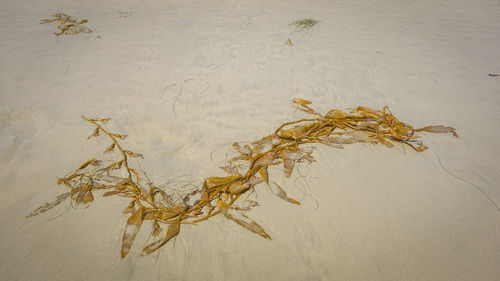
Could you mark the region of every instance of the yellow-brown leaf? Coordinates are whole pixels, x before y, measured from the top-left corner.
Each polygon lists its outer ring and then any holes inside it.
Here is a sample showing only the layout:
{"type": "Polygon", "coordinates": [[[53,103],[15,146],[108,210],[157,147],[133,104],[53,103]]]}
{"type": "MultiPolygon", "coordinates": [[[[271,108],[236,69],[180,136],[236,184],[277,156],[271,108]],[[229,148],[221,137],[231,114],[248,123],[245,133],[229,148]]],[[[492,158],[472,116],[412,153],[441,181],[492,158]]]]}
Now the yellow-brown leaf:
{"type": "Polygon", "coordinates": [[[451,127],[447,127],[440,125],[436,125],[438,126],[429,126],[415,130],[418,131],[423,131],[435,133],[452,133],[453,135],[454,136],[458,138],[458,134],[456,132],[455,128],[451,127]]]}
{"type": "Polygon", "coordinates": [[[67,193],[60,194],[54,201],[50,202],[48,202],[39,207],[25,217],[27,218],[35,216],[45,212],[49,210],[63,202],[71,193],[72,192],[65,192],[67,193]]]}
{"type": "Polygon", "coordinates": [[[234,142],[232,146],[238,152],[244,155],[248,155],[251,154],[251,150],[249,146],[247,145],[243,146],[240,146],[238,142],[234,142]]]}
{"type": "Polygon", "coordinates": [[[285,176],[288,178],[290,178],[293,171],[293,169],[295,165],[295,158],[296,150],[291,150],[285,149],[287,150],[283,150],[280,154],[280,156],[283,160],[283,164],[285,176]]]}
{"type": "Polygon", "coordinates": [[[300,205],[302,204],[298,201],[292,198],[290,198],[288,197],[286,192],[275,182],[273,180],[274,185],[268,185],[273,193],[282,199],[289,202],[295,204],[300,205]]]}
{"type": "Polygon", "coordinates": [[[134,241],[141,226],[144,218],[144,207],[140,207],[136,212],[131,215],[127,221],[127,225],[126,225],[122,240],[121,257],[123,260],[128,254],[134,241]]]}
{"type": "Polygon", "coordinates": [[[122,211],[123,214],[134,213],[135,211],[135,200],[132,200],[128,206],[122,211]]]}
{"type": "Polygon", "coordinates": [[[155,219],[153,227],[152,235],[155,237],[159,235],[161,231],[161,228],[158,222],[155,219]]]}
{"type": "Polygon", "coordinates": [[[94,134],[92,134],[87,138],[89,139],[93,137],[95,137],[99,136],[100,131],[99,128],[96,128],[93,133],[94,134]]]}
{"type": "Polygon", "coordinates": [[[242,176],[238,175],[232,175],[234,176],[222,177],[210,177],[204,180],[204,186],[207,190],[211,190],[215,188],[222,187],[222,186],[231,184],[231,183],[236,181],[242,176]]]}
{"type": "Polygon", "coordinates": [[[301,98],[294,98],[293,101],[294,104],[301,105],[307,105],[312,104],[312,102],[301,98]]]}
{"type": "Polygon", "coordinates": [[[111,190],[113,191],[108,191],[103,194],[102,196],[105,197],[116,195],[121,193],[123,191],[115,190],[111,190]]]}
{"type": "Polygon", "coordinates": [[[229,192],[233,194],[238,194],[243,192],[250,187],[249,186],[248,184],[243,184],[240,180],[229,185],[228,189],[228,193],[229,192]]]}
{"type": "Polygon", "coordinates": [[[131,157],[136,158],[142,158],[142,159],[144,158],[142,154],[138,153],[135,153],[130,151],[126,151],[126,154],[131,157]]]}
{"type": "Polygon", "coordinates": [[[78,171],[83,169],[87,167],[88,165],[93,164],[93,163],[99,161],[95,159],[91,159],[87,161],[82,164],[77,170],[78,171]]]}
{"type": "Polygon", "coordinates": [[[267,166],[262,168],[259,171],[259,173],[264,182],[268,184],[269,182],[267,166]]]}
{"type": "Polygon", "coordinates": [[[233,212],[230,210],[225,209],[221,212],[225,215],[225,217],[235,222],[248,230],[257,234],[267,239],[271,239],[271,238],[265,231],[261,226],[254,221],[243,214],[237,212],[233,212]]]}
{"type": "Polygon", "coordinates": [[[109,148],[105,150],[104,153],[106,153],[113,152],[115,147],[115,143],[112,143],[109,148]]]}
{"type": "Polygon", "coordinates": [[[170,240],[174,237],[178,235],[180,231],[180,225],[179,221],[174,221],[176,222],[170,223],[165,236],[164,239],[156,241],[143,248],[143,252],[147,254],[150,254],[157,250],[164,245],[170,240]]]}
{"type": "Polygon", "coordinates": [[[94,198],[92,193],[91,190],[87,190],[89,191],[86,191],[82,199],[82,203],[87,204],[94,201],[94,198]]]}

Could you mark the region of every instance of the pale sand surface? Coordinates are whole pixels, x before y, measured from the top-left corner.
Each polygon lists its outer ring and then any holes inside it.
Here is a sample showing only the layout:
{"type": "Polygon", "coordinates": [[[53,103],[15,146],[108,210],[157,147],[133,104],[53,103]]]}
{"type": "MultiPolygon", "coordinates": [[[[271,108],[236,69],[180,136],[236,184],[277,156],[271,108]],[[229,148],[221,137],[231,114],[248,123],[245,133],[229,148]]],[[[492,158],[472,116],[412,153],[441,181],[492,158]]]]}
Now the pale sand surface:
{"type": "Polygon", "coordinates": [[[436,155],[448,171],[478,186],[500,205],[500,125],[500,77],[490,77],[487,73],[500,73],[500,2],[496,0],[283,1],[161,1],[1,0],[0,13],[0,280],[454,280],[500,280],[500,212],[475,187],[444,172],[436,155]],[[308,98],[321,113],[331,108],[348,109],[360,105],[379,108],[387,104],[398,118],[417,127],[440,124],[456,127],[460,140],[448,135],[425,134],[424,141],[431,148],[421,154],[404,148],[355,144],[340,150],[319,146],[314,154],[317,163],[302,165],[288,181],[278,167],[271,173],[286,189],[289,195],[303,202],[301,206],[289,204],[260,187],[257,200],[262,204],[248,214],[262,225],[274,240],[268,241],[219,216],[197,226],[184,226],[179,236],[158,253],[144,257],[138,256],[147,234],[142,233],[126,259],[120,260],[120,240],[126,219],[121,213],[128,201],[115,197],[98,199],[87,208],[66,203],[40,216],[25,220],[25,214],[64,191],[55,181],[105,149],[107,139],[86,140],[93,128],[79,118],[81,114],[113,118],[108,127],[129,135],[126,145],[146,158],[139,164],[157,184],[181,175],[199,182],[205,177],[224,174],[219,168],[233,141],[252,141],[266,135],[283,122],[301,117],[291,106],[292,97],[308,98]],[[38,21],[58,11],[89,20],[87,26],[95,30],[95,34],[54,37],[55,25],[40,25],[38,21]],[[311,31],[296,32],[288,23],[309,17],[323,21],[311,31]],[[295,44],[292,48],[284,44],[289,37],[295,44]]]}

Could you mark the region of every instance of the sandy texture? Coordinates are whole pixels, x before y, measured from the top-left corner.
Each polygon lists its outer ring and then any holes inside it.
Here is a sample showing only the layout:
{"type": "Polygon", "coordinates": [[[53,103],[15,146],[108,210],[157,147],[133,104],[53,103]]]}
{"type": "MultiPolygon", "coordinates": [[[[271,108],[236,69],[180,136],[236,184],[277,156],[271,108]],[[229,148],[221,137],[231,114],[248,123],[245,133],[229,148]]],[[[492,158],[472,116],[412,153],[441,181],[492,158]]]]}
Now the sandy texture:
{"type": "Polygon", "coordinates": [[[446,173],[437,157],[448,171],[479,187],[500,205],[499,171],[500,145],[500,77],[490,77],[488,73],[500,73],[500,2],[495,0],[279,1],[272,0],[240,1],[102,1],[90,0],[0,1],[0,280],[385,280],[500,280],[500,212],[473,186],[446,173]],[[138,164],[158,184],[180,175],[200,182],[204,177],[224,174],[219,169],[233,141],[252,141],[266,135],[283,122],[301,117],[290,107],[292,97],[308,98],[321,113],[330,108],[348,109],[361,104],[378,108],[387,104],[395,115],[416,127],[439,124],[455,126],[461,139],[445,135],[426,135],[424,140],[431,149],[420,154],[407,149],[357,144],[340,150],[319,146],[314,155],[318,162],[299,168],[288,182],[278,168],[271,172],[291,196],[301,201],[303,206],[290,205],[262,188],[257,191],[261,205],[248,214],[262,225],[274,240],[268,241],[222,218],[183,228],[179,236],[157,254],[145,257],[137,255],[148,233],[143,233],[127,258],[120,260],[120,239],[126,219],[120,212],[128,202],[117,198],[100,198],[88,207],[71,207],[69,202],[41,216],[25,219],[25,214],[64,191],[55,181],[106,148],[106,139],[85,140],[93,129],[79,115],[112,117],[109,127],[130,136],[125,145],[146,157],[138,164]],[[55,26],[38,23],[57,11],[88,20],[87,26],[96,32],[88,35],[54,37],[55,26]],[[296,32],[288,23],[307,17],[322,21],[310,31],[296,32]],[[290,37],[293,47],[284,44],[290,37]]]}

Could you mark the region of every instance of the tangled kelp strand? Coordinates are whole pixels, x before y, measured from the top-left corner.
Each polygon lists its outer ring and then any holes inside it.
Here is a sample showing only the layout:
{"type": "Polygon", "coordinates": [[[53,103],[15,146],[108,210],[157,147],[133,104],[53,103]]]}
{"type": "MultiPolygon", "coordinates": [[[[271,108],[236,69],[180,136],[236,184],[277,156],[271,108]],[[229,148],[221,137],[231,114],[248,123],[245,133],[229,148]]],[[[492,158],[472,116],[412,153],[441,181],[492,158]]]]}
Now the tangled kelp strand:
{"type": "Polygon", "coordinates": [[[57,22],[60,24],[56,27],[60,30],[54,33],[57,37],[63,34],[71,35],[75,35],[81,33],[89,33],[94,32],[89,28],[83,25],[89,21],[87,19],[83,19],[79,20],[76,18],[63,13],[57,13],[53,15],[52,14],[50,19],[42,19],[39,24],[45,24],[50,23],[57,22]]]}
{"type": "Polygon", "coordinates": [[[115,155],[115,160],[104,161],[95,159],[87,160],[71,174],[58,180],[58,184],[65,184],[71,191],[59,195],[54,202],[45,203],[26,217],[31,217],[42,213],[56,206],[69,197],[77,204],[88,204],[95,199],[93,194],[97,191],[104,190],[103,197],[114,196],[122,196],[131,200],[127,207],[123,210],[123,214],[131,214],[127,221],[122,239],[121,258],[127,256],[143,224],[149,220],[152,224],[152,236],[156,239],[142,249],[143,254],[153,253],[179,234],[182,224],[194,225],[220,214],[241,226],[267,239],[272,239],[263,227],[243,213],[260,204],[251,200],[237,200],[248,191],[255,191],[256,186],[263,183],[274,195],[290,203],[300,205],[300,202],[288,196],[284,188],[269,178],[268,167],[282,165],[286,177],[290,178],[297,163],[315,161],[312,155],[314,148],[303,145],[318,143],[342,149],[345,144],[361,143],[382,144],[390,148],[396,143],[410,146],[419,153],[427,148],[418,140],[420,132],[443,133],[450,133],[458,137],[453,127],[431,126],[415,129],[410,125],[399,121],[386,106],[381,111],[360,106],[350,112],[333,109],[322,115],[310,107],[311,102],[297,97],[293,101],[298,109],[312,116],[311,117],[281,124],[272,134],[246,145],[235,142],[233,148],[237,154],[220,168],[229,175],[209,177],[204,180],[201,188],[182,194],[177,201],[167,191],[168,186],[157,186],[148,180],[144,173],[140,172],[129,165],[129,157],[144,158],[141,154],[123,148],[119,141],[125,139],[126,135],[112,133],[103,126],[111,119],[107,118],[94,119],[82,116],[84,120],[93,124],[95,128],[89,138],[105,136],[112,141],[104,152],[115,155]]]}

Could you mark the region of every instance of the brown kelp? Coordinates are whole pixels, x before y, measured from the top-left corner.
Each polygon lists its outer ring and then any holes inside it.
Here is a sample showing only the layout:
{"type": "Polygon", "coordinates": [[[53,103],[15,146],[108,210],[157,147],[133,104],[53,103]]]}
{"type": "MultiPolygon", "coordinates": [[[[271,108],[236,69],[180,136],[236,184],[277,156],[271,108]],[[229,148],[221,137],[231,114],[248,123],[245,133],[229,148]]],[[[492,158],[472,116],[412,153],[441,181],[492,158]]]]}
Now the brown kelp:
{"type": "Polygon", "coordinates": [[[52,202],[46,203],[32,212],[27,217],[38,215],[56,206],[69,197],[77,204],[87,204],[93,201],[95,192],[102,190],[104,197],[117,195],[131,199],[129,204],[122,212],[129,215],[122,239],[121,258],[126,257],[142,225],[146,221],[152,223],[152,237],[160,237],[143,248],[143,253],[148,254],[156,251],[179,233],[182,224],[190,224],[194,225],[217,215],[222,215],[249,230],[269,240],[271,236],[257,223],[248,217],[244,212],[259,205],[254,201],[240,199],[241,195],[254,190],[260,183],[269,188],[274,194],[290,203],[301,205],[297,200],[290,198],[282,187],[270,179],[267,168],[277,165],[283,165],[285,176],[290,178],[297,163],[314,161],[311,147],[304,144],[319,143],[341,149],[345,144],[361,143],[382,144],[390,148],[396,143],[409,146],[418,152],[424,151],[427,147],[418,140],[420,132],[450,133],[457,137],[454,127],[430,126],[417,129],[400,121],[385,106],[381,111],[360,106],[350,112],[333,109],[322,115],[310,107],[311,102],[297,98],[293,101],[298,109],[309,114],[310,118],[284,123],[271,134],[254,142],[245,145],[235,142],[232,147],[238,153],[221,168],[229,175],[206,178],[200,188],[183,195],[181,200],[176,200],[164,189],[155,185],[141,172],[131,167],[128,161],[130,157],[142,157],[142,155],[126,149],[120,143],[126,136],[108,131],[104,126],[110,118],[98,119],[81,116],[96,128],[88,138],[104,135],[112,142],[104,152],[116,154],[116,159],[107,161],[92,159],[86,161],[71,174],[58,180],[58,184],[63,184],[68,187],[69,191],[60,195],[52,202]]]}
{"type": "Polygon", "coordinates": [[[78,19],[63,13],[56,13],[58,14],[51,15],[51,19],[41,19],[40,24],[52,23],[53,22],[57,22],[60,24],[56,27],[60,30],[54,33],[57,37],[63,34],[71,35],[75,35],[81,33],[89,33],[94,32],[89,28],[83,25],[89,21],[86,19],[78,20],[78,19]]]}

